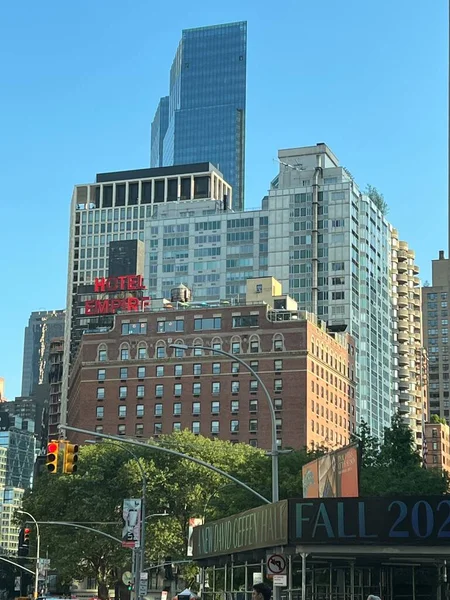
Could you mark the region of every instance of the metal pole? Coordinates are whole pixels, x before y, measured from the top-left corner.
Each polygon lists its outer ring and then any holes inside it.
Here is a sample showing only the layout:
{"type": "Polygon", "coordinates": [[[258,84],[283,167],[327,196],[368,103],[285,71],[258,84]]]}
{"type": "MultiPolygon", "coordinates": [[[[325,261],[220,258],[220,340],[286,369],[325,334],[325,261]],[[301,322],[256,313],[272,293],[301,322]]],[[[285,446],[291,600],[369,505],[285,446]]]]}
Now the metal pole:
{"type": "Polygon", "coordinates": [[[0,560],[4,561],[13,565],[33,575],[35,574],[35,572],[19,564],[4,557],[0,556],[0,560]]]}
{"type": "Polygon", "coordinates": [[[302,567],[301,588],[301,598],[302,600],[306,600],[306,560],[307,554],[303,552],[302,552],[301,556],[302,560],[302,567]]]}
{"type": "Polygon", "coordinates": [[[220,349],[198,345],[194,346],[178,344],[169,344],[172,348],[185,350],[190,349],[199,349],[223,355],[243,365],[259,383],[267,399],[271,421],[271,433],[272,479],[272,502],[277,502],[279,499],[279,493],[278,460],[279,452],[277,444],[276,417],[272,399],[267,388],[261,378],[253,368],[243,360],[237,356],[220,349]]]}
{"type": "Polygon", "coordinates": [[[40,531],[38,523],[32,514],[26,511],[19,509],[16,512],[27,515],[34,523],[36,527],[37,542],[36,551],[36,560],[35,573],[34,592],[34,596],[35,600],[37,599],[39,595],[38,591],[39,581],[40,552],[40,531]]]}
{"type": "Polygon", "coordinates": [[[293,600],[293,590],[292,592],[293,584],[292,563],[292,556],[290,553],[288,556],[288,600],[293,600]]]}
{"type": "Polygon", "coordinates": [[[51,525],[66,526],[78,528],[86,530],[91,531],[98,534],[113,540],[121,544],[122,540],[109,534],[105,532],[76,523],[67,522],[59,521],[37,521],[37,523],[42,524],[51,525]]]}
{"type": "Polygon", "coordinates": [[[71,431],[88,435],[103,439],[113,440],[118,442],[146,448],[163,452],[174,455],[193,462],[211,470],[231,480],[256,496],[262,501],[268,504],[272,503],[268,499],[263,496],[243,482],[230,474],[202,460],[180,452],[154,444],[141,442],[137,440],[107,434],[103,434],[90,430],[72,427],[61,423],[58,427],[59,430],[67,431],[71,431]]]}

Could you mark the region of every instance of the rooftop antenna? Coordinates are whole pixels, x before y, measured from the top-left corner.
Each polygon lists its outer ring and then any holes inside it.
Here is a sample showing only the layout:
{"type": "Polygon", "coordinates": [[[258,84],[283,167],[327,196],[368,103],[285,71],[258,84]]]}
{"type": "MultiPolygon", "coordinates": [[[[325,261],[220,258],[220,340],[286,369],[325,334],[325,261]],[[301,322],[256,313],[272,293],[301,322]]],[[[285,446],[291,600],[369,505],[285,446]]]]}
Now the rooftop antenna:
{"type": "Polygon", "coordinates": [[[278,159],[274,159],[274,162],[277,162],[282,165],[288,168],[299,171],[303,171],[306,170],[302,163],[297,163],[296,165],[292,165],[281,160],[277,158],[278,159]]]}

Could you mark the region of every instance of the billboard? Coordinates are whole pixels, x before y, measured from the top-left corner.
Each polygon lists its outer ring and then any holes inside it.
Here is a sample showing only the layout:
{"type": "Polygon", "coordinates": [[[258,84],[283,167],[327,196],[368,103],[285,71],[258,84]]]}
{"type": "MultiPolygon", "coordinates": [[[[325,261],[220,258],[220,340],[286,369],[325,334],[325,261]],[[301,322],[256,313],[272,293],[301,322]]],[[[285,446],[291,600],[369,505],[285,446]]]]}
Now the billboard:
{"type": "Polygon", "coordinates": [[[140,548],[141,520],[141,499],[125,499],[123,502],[123,516],[124,524],[122,532],[122,547],[133,548],[140,548]]]}
{"type": "Polygon", "coordinates": [[[357,445],[351,445],[327,454],[304,465],[302,469],[303,497],[308,498],[359,497],[359,451],[357,445]]]}

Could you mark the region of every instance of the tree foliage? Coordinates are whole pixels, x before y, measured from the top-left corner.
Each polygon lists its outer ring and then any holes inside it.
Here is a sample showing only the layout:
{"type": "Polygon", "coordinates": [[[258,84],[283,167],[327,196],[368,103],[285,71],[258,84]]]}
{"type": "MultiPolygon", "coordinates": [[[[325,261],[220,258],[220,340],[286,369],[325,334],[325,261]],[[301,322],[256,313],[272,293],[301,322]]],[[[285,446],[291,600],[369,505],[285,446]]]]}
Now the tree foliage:
{"type": "Polygon", "coordinates": [[[432,423],[447,425],[447,423],[446,419],[435,414],[431,416],[430,421],[432,423]]]}
{"type": "Polygon", "coordinates": [[[389,211],[388,205],[384,198],[383,194],[379,192],[377,188],[369,184],[366,185],[365,193],[372,201],[380,211],[383,215],[387,215],[389,211]]]}
{"type": "Polygon", "coordinates": [[[359,442],[361,453],[361,470],[360,491],[363,496],[387,496],[399,494],[404,495],[440,495],[447,492],[449,483],[448,476],[439,469],[424,469],[421,456],[415,449],[414,436],[412,431],[403,421],[400,415],[396,414],[392,419],[391,427],[385,429],[383,441],[381,444],[371,433],[367,423],[361,423],[358,434],[354,436],[354,440],[359,442]]]}

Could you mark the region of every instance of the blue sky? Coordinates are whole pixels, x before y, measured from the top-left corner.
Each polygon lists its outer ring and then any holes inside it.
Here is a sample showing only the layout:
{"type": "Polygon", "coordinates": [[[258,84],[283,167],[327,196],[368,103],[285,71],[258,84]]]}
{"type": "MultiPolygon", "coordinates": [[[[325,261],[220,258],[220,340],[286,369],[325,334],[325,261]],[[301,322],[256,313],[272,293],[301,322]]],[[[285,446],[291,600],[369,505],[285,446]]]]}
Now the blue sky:
{"type": "Polygon", "coordinates": [[[223,4],[202,0],[162,2],[147,0],[78,0],[74,2],[21,0],[2,3],[0,10],[0,153],[1,187],[0,210],[0,269],[3,291],[0,298],[0,376],[6,377],[8,398],[20,394],[24,327],[31,311],[65,306],[69,204],[74,184],[92,181],[97,172],[146,167],[149,162],[149,128],[159,97],[167,93],[169,69],[183,28],[241,20],[248,20],[248,82],[246,207],[257,207],[277,169],[277,149],[326,142],[363,188],[369,182],[383,192],[390,207],[389,219],[416,250],[423,279],[430,279],[431,261],[447,244],[447,2],[434,0],[431,10],[425,2],[401,0],[323,0],[319,3],[303,0],[286,0],[279,4],[265,0],[229,0],[223,4]]]}

